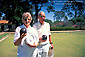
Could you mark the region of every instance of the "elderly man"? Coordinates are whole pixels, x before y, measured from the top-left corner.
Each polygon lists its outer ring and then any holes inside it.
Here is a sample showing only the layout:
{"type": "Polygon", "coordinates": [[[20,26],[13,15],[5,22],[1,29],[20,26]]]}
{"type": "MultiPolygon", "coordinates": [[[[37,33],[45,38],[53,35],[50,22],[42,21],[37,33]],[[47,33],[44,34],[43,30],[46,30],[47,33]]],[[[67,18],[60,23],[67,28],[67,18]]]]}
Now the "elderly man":
{"type": "Polygon", "coordinates": [[[38,16],[39,21],[32,26],[37,30],[39,38],[38,53],[39,51],[38,56],[39,57],[48,57],[49,45],[49,41],[52,47],[53,50],[53,45],[51,39],[50,27],[49,23],[45,22],[45,17],[46,17],[44,12],[42,11],[41,11],[38,16]],[[47,38],[46,39],[46,37],[47,37],[47,38]]]}
{"type": "Polygon", "coordinates": [[[22,16],[22,19],[23,25],[17,27],[15,32],[14,41],[14,45],[17,46],[18,46],[18,48],[17,57],[36,57],[37,53],[37,47],[35,46],[38,46],[38,42],[39,40],[38,35],[36,29],[35,29],[32,27],[30,25],[32,18],[30,13],[29,12],[25,12],[22,16]],[[23,28],[24,28],[24,29],[23,30],[23,28]],[[24,34],[24,32],[25,32],[25,33],[24,34]]]}

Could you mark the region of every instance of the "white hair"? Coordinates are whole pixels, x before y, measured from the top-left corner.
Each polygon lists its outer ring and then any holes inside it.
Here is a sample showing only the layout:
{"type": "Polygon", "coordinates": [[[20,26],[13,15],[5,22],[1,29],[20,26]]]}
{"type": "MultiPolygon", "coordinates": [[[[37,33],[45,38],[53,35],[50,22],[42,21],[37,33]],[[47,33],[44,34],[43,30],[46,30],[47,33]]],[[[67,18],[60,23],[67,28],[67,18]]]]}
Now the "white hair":
{"type": "Polygon", "coordinates": [[[40,11],[38,15],[40,15],[41,12],[45,13],[42,11],[40,11]]]}
{"type": "Polygon", "coordinates": [[[25,12],[24,14],[23,12],[22,19],[28,19],[26,18],[31,17],[32,20],[31,14],[29,12],[25,12]]]}

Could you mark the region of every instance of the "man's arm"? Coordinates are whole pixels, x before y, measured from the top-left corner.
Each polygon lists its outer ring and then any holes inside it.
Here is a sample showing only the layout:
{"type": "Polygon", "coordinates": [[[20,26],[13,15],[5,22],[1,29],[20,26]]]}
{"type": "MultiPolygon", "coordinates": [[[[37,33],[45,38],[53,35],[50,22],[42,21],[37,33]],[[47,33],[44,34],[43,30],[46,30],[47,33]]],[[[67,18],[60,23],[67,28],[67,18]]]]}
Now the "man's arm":
{"type": "Polygon", "coordinates": [[[53,46],[53,44],[51,39],[51,35],[49,35],[49,40],[51,45],[51,49],[55,48],[53,46]]]}

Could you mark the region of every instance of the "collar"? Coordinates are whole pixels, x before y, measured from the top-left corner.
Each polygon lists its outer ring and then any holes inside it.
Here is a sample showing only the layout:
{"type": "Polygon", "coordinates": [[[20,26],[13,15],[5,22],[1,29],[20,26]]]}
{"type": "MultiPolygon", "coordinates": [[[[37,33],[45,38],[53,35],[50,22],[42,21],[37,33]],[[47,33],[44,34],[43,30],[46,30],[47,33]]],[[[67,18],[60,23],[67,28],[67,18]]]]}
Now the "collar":
{"type": "MultiPolygon", "coordinates": [[[[30,29],[31,28],[30,24],[29,27],[27,29],[30,29]]],[[[23,23],[23,27],[24,27],[27,28],[26,27],[23,23]]]]}
{"type": "Polygon", "coordinates": [[[41,25],[41,24],[38,20],[38,24],[41,26],[42,26],[46,23],[45,21],[43,25],[41,25]]]}

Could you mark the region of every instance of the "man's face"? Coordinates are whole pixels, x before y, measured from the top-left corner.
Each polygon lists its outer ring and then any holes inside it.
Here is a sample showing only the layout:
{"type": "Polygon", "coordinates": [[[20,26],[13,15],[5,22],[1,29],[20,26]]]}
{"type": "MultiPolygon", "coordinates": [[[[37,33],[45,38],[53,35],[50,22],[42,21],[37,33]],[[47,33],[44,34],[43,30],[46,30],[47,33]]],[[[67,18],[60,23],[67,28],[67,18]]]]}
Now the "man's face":
{"type": "Polygon", "coordinates": [[[31,22],[31,17],[27,17],[29,18],[25,18],[24,17],[23,22],[26,26],[29,26],[31,22]]]}
{"type": "Polygon", "coordinates": [[[39,18],[39,22],[42,24],[44,24],[45,20],[45,13],[43,12],[41,12],[38,17],[39,18]]]}

